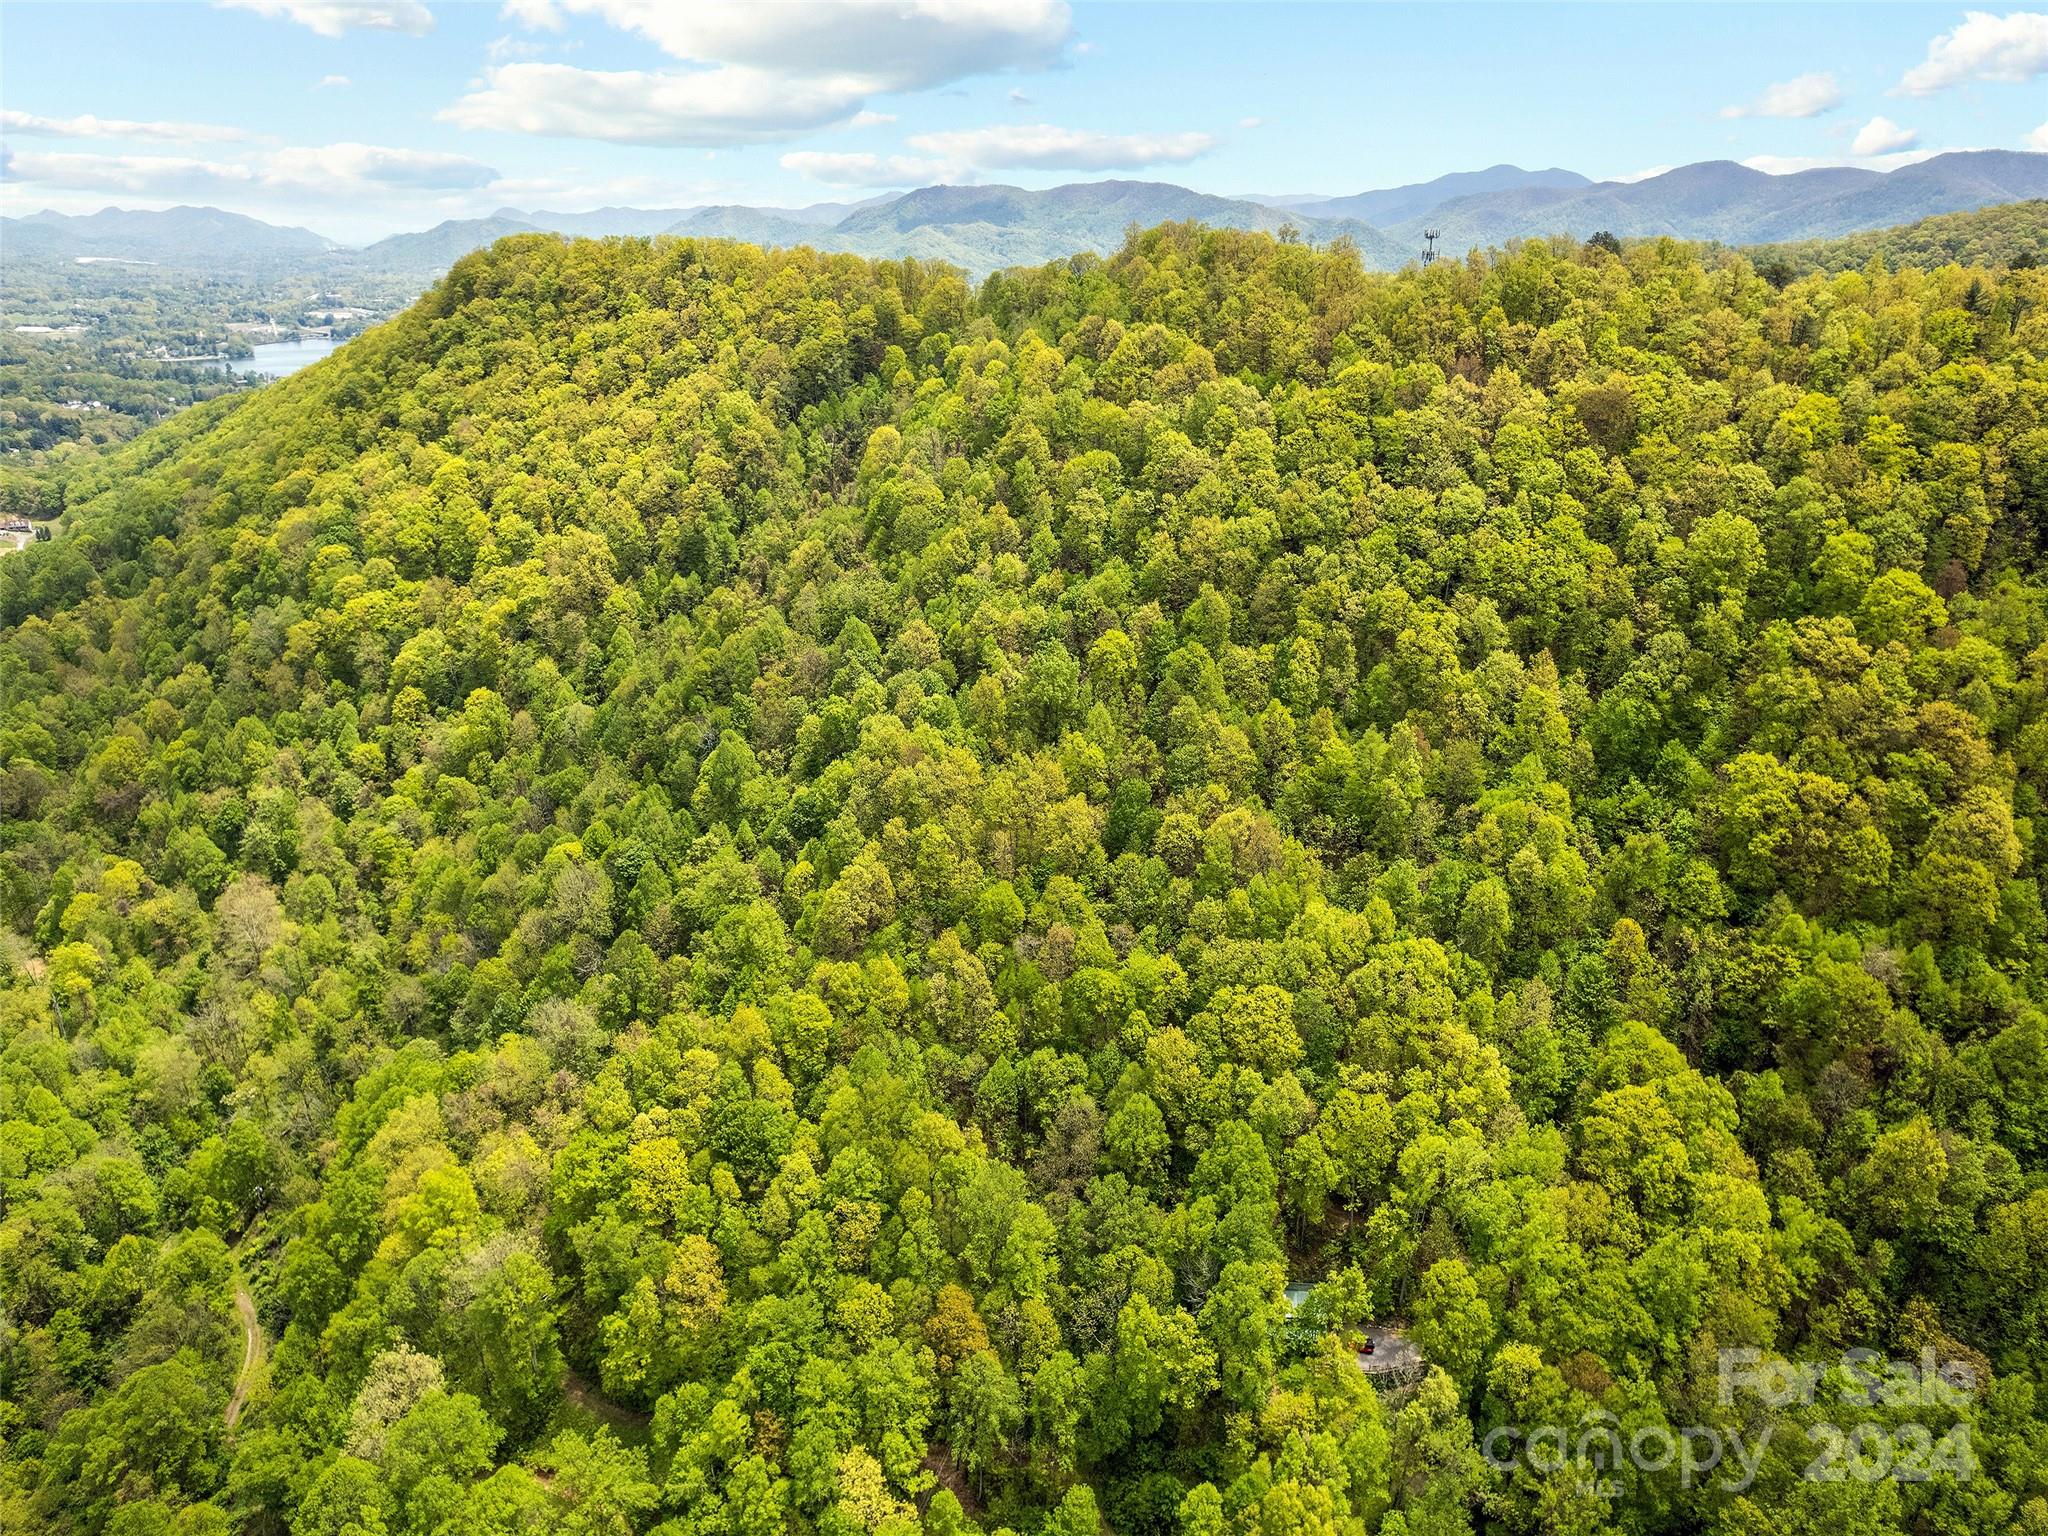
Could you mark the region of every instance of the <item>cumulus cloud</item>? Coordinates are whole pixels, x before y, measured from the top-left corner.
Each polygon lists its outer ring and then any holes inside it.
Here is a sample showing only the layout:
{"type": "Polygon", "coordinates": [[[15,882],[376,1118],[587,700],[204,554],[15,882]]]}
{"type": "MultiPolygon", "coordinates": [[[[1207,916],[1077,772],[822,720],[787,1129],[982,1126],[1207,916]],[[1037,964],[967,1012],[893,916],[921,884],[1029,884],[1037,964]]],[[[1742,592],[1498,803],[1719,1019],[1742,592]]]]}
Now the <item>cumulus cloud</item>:
{"type": "Polygon", "coordinates": [[[1072,31],[1067,0],[783,0],[770,4],[677,4],[670,0],[562,0],[536,7],[527,0],[517,8],[556,20],[563,14],[587,15],[646,37],[675,59],[747,66],[773,73],[804,76],[853,75],[869,80],[876,91],[915,91],[984,73],[1049,67],[1056,62],[1072,31]]]}
{"type": "Polygon", "coordinates": [[[530,27],[558,29],[569,15],[589,16],[646,38],[688,68],[607,72],[562,65],[502,65],[440,115],[464,127],[645,144],[710,147],[770,141],[855,118],[872,96],[934,89],[979,74],[1048,68],[1058,63],[1072,33],[1067,0],[799,0],[747,5],[672,4],[665,0],[509,0],[504,15],[530,27]]]}
{"type": "Polygon", "coordinates": [[[870,188],[905,187],[945,179],[954,169],[945,161],[893,155],[797,151],[780,156],[781,166],[826,184],[870,188]]]}
{"type": "Polygon", "coordinates": [[[913,147],[974,170],[1035,169],[1094,171],[1188,162],[1213,149],[1218,141],[1209,134],[1197,132],[1121,135],[1040,124],[991,127],[913,135],[908,141],[913,147]]]}
{"type": "Polygon", "coordinates": [[[856,113],[849,121],[848,127],[862,128],[894,124],[898,119],[898,114],[868,110],[863,110],[856,113]]]}
{"type": "Polygon", "coordinates": [[[506,0],[500,12],[504,19],[535,29],[557,31],[564,27],[566,21],[551,0],[506,0]]]}
{"type": "Polygon", "coordinates": [[[605,175],[572,166],[530,176],[508,176],[492,183],[488,195],[498,205],[561,210],[589,209],[604,206],[629,206],[647,209],[701,205],[708,202],[727,203],[743,200],[747,189],[733,182],[658,174],[605,175]]]}
{"type": "Polygon", "coordinates": [[[2048,71],[2048,13],[2017,12],[2001,17],[1973,10],[1958,27],[1931,40],[1926,59],[1906,73],[1896,89],[1899,94],[1922,97],[1973,80],[2023,84],[2048,71]]]}
{"type": "Polygon", "coordinates": [[[241,129],[227,126],[169,121],[143,121],[102,118],[89,114],[65,118],[53,118],[10,109],[0,110],[0,130],[23,135],[77,139],[144,139],[186,142],[224,142],[245,140],[253,136],[241,129]]]}
{"type": "Polygon", "coordinates": [[[350,30],[382,30],[420,36],[433,30],[433,15],[420,0],[215,0],[221,8],[247,10],[268,18],[290,20],[325,38],[339,38],[350,30]]]}
{"type": "Polygon", "coordinates": [[[1852,142],[1852,153],[1857,156],[1869,156],[1883,154],[1910,148],[1918,141],[1918,131],[1902,127],[1886,117],[1879,115],[1872,118],[1858,130],[1852,142]]]}
{"type": "Polygon", "coordinates": [[[499,174],[491,167],[469,157],[445,153],[344,142],[319,147],[281,149],[263,157],[262,174],[270,185],[316,191],[364,186],[426,190],[475,190],[492,184],[499,174]]]}
{"type": "Polygon", "coordinates": [[[907,142],[919,155],[793,151],[780,156],[781,166],[825,183],[848,186],[889,187],[927,183],[974,181],[981,172],[1027,169],[1074,171],[1101,171],[1189,161],[1213,148],[1218,140],[1205,133],[1143,134],[1121,135],[1037,123],[913,134],[907,142]]]}
{"type": "Polygon", "coordinates": [[[696,71],[595,71],[557,63],[518,62],[488,68],[483,85],[441,112],[440,118],[466,128],[677,147],[720,147],[762,142],[849,120],[868,93],[863,81],[845,78],[793,78],[735,65],[696,71]]]}
{"type": "Polygon", "coordinates": [[[236,159],[216,160],[184,156],[83,153],[15,153],[8,158],[8,182],[61,191],[115,192],[148,199],[245,193],[346,197],[397,191],[469,191],[492,184],[498,173],[480,162],[456,155],[353,143],[339,143],[325,146],[286,148],[236,159]]]}
{"type": "Polygon", "coordinates": [[[1750,102],[1725,107],[1719,115],[1725,119],[1756,117],[1802,119],[1819,115],[1840,105],[1844,94],[1832,73],[1823,71],[1804,74],[1790,80],[1770,85],[1750,102]]]}
{"type": "Polygon", "coordinates": [[[2044,122],[2041,126],[2032,131],[2027,137],[2026,141],[2027,147],[2035,151],[2048,152],[2048,122],[2044,122]]]}
{"type": "Polygon", "coordinates": [[[256,178],[251,168],[238,162],[210,161],[193,157],[66,152],[58,153],[14,152],[7,157],[7,181],[61,190],[93,190],[145,196],[209,195],[224,189],[246,189],[256,178]]]}

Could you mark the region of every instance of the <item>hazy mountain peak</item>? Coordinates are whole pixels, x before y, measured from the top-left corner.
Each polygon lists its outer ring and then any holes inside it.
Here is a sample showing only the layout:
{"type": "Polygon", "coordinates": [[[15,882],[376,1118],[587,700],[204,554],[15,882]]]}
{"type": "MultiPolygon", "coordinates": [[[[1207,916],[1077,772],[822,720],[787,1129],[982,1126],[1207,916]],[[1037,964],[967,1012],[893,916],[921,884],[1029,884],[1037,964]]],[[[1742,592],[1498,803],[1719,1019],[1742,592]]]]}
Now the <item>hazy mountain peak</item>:
{"type": "Polygon", "coordinates": [[[1354,218],[1376,225],[1390,223],[1423,213],[1451,199],[1527,187],[1570,188],[1591,185],[1590,177],[1560,167],[1531,171],[1509,164],[1497,164],[1478,171],[1452,173],[1426,181],[1322,200],[1294,203],[1295,210],[1312,216],[1354,218]]]}

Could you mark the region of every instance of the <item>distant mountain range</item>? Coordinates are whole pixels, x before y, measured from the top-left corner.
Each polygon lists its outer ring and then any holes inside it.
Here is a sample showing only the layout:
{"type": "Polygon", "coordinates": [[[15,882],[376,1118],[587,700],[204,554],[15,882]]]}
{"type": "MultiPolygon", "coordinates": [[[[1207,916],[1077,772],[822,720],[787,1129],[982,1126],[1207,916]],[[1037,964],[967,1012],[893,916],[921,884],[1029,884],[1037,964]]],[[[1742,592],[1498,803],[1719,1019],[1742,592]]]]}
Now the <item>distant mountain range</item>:
{"type": "Polygon", "coordinates": [[[89,215],[65,215],[46,210],[20,218],[0,218],[0,252],[9,257],[48,257],[71,261],[79,258],[141,262],[169,266],[276,265],[322,259],[344,248],[304,228],[272,225],[254,218],[209,207],[182,206],[167,210],[133,211],[110,207],[89,215]]]}
{"type": "Polygon", "coordinates": [[[452,221],[348,251],[312,233],[205,208],[69,216],[47,213],[0,221],[0,242],[11,259],[54,261],[122,259],[219,271],[232,263],[272,269],[296,264],[329,277],[354,269],[429,280],[460,256],[514,232],[549,231],[578,236],[697,235],[892,257],[912,256],[953,262],[974,274],[1117,247],[1128,227],[1191,220],[1221,227],[1275,231],[1289,227],[1316,244],[1348,237],[1370,267],[1396,269],[1419,253],[1425,229],[1438,229],[1446,253],[1560,232],[1583,238],[1602,229],[1624,237],[1664,236],[1738,244],[1824,239],[1992,205],[2048,196],[2048,154],[2002,151],[1948,153],[1887,173],[1843,167],[1772,176],[1728,161],[1702,162],[1631,182],[1597,182],[1562,168],[1528,171],[1508,164],[1344,196],[1219,197],[1166,183],[1116,180],[1030,190],[1003,185],[931,186],[899,195],[789,209],[732,205],[670,209],[606,208],[580,213],[502,209],[487,218],[452,221]]]}
{"type": "Polygon", "coordinates": [[[1622,237],[1666,236],[1737,244],[1829,238],[1990,205],[2048,196],[2048,154],[1989,150],[1946,154],[1888,172],[1836,167],[1773,176],[1730,161],[1702,162],[1630,183],[1509,186],[1453,197],[1422,213],[1386,222],[1387,232],[1408,243],[1416,242],[1425,223],[1441,230],[1443,246],[1453,252],[1541,233],[1562,232],[1584,237],[1602,228],[1622,237]]]}
{"type": "Polygon", "coordinates": [[[735,239],[767,246],[805,245],[875,257],[914,257],[951,262],[979,275],[1006,266],[1041,263],[1086,250],[1113,251],[1129,226],[1193,220],[1216,226],[1274,231],[1290,225],[1318,243],[1349,235],[1375,267],[1401,266],[1408,251],[1360,220],[1314,216],[1249,200],[1218,197],[1163,183],[1106,180],[1035,191],[1003,185],[937,186],[854,204],[819,204],[797,209],[723,205],[660,212],[668,221],[649,229],[656,215],[626,208],[571,215],[503,209],[486,218],[447,222],[423,233],[394,236],[364,248],[359,257],[375,270],[387,272],[446,263],[510,233],[545,230],[570,235],[666,235],[735,239]]]}
{"type": "Polygon", "coordinates": [[[1594,185],[1589,178],[1572,171],[1556,168],[1532,172],[1504,163],[1480,171],[1452,173],[1421,183],[1327,199],[1289,199],[1287,207],[1312,217],[1354,219],[1384,228],[1405,220],[1422,218],[1454,199],[1527,191],[1568,190],[1594,185]]]}

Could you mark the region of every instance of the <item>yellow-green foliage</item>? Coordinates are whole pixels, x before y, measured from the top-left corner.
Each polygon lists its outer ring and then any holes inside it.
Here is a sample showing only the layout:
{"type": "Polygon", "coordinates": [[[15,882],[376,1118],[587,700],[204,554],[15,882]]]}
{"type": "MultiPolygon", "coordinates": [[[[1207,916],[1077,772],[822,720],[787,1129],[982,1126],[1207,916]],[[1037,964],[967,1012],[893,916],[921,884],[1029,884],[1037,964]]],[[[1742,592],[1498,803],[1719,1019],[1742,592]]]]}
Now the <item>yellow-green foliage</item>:
{"type": "Polygon", "coordinates": [[[1468,1531],[1991,1532],[2048,1522],[2048,1068],[2036,816],[2048,763],[2048,273],[1906,269],[1769,283],[1739,256],[1548,243],[1391,277],[1266,237],[1168,226],[1093,257],[965,284],[945,269],[695,242],[504,241],[322,365],[70,469],[62,534],[0,565],[0,1523],[51,1532],[884,1532],[1315,1536],[1468,1531]],[[1981,1390],[1930,1422],[1972,1433],[1974,1476],[1812,1482],[1797,1409],[1745,1494],[1655,1471],[1490,1471],[1475,1448],[1494,1425],[1755,1425],[1716,1394],[1717,1349],[1825,1360],[1853,1347],[1975,1365],[1981,1390]],[[1429,1373],[1404,1396],[1378,1393],[1343,1344],[1367,1317],[1404,1324],[1429,1373]],[[271,1345],[245,1413],[224,1429],[246,1284],[271,1345]],[[1290,1320],[1285,1282],[1327,1281],[1290,1320]]]}

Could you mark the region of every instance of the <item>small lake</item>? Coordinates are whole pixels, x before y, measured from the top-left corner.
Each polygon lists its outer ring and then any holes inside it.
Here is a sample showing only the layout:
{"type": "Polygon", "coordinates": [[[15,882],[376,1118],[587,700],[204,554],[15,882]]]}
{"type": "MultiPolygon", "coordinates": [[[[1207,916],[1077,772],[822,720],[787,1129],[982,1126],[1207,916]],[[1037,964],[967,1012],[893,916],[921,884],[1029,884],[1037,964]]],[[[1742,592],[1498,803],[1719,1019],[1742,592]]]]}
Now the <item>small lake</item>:
{"type": "Polygon", "coordinates": [[[286,376],[327,356],[340,344],[331,337],[307,337],[297,340],[254,345],[251,357],[228,359],[225,365],[228,371],[237,374],[273,378],[286,376]]]}

